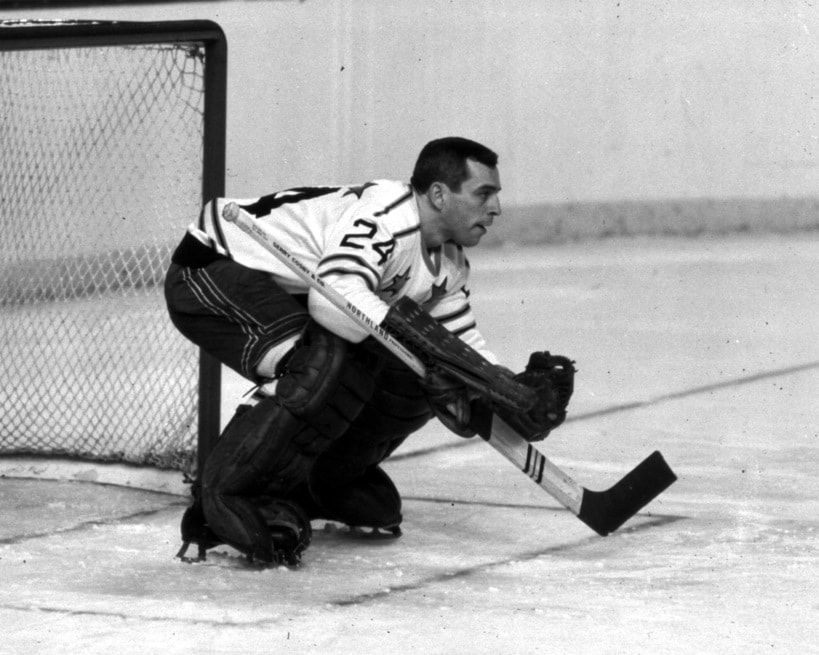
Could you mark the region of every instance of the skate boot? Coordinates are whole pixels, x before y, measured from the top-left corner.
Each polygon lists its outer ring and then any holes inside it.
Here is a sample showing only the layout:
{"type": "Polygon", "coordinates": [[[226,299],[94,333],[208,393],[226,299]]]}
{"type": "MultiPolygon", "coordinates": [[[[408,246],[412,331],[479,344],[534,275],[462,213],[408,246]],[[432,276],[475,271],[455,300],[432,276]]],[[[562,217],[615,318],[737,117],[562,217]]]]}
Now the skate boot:
{"type": "Polygon", "coordinates": [[[192,487],[193,503],[186,510],[182,517],[180,529],[183,544],[175,556],[186,563],[206,561],[206,551],[225,543],[209,528],[202,507],[199,484],[195,482],[192,487]],[[198,553],[196,558],[187,557],[186,554],[191,544],[196,544],[198,548],[198,553]]]}
{"type": "MultiPolygon", "coordinates": [[[[302,556],[312,540],[312,530],[309,519],[296,502],[274,498],[264,497],[253,501],[269,530],[270,538],[270,552],[258,559],[266,564],[295,566],[299,564],[302,556]]],[[[183,544],[176,556],[183,561],[189,563],[207,561],[207,550],[226,544],[238,547],[220,538],[208,525],[196,488],[193,503],[185,512],[182,519],[181,528],[183,544]],[[186,553],[192,544],[196,544],[198,549],[197,557],[187,557],[186,553]]],[[[253,553],[244,552],[250,562],[254,561],[253,553]]]]}
{"type": "Polygon", "coordinates": [[[303,554],[310,544],[312,539],[312,529],[309,518],[302,508],[295,502],[278,498],[264,498],[259,501],[258,508],[266,523],[271,535],[273,555],[273,563],[295,566],[300,563],[303,554]]]}

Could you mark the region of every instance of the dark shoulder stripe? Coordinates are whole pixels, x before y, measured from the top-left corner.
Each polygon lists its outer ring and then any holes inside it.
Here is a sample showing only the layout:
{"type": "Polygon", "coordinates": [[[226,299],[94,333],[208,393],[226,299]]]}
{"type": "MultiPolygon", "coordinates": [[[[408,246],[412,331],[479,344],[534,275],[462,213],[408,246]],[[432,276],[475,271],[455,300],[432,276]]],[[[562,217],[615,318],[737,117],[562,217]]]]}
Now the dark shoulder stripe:
{"type": "Polygon", "coordinates": [[[469,312],[471,308],[469,304],[465,304],[462,308],[455,312],[446,315],[440,316],[435,317],[438,322],[444,323],[451,322],[460,318],[469,312]]]}
{"type": "Polygon", "coordinates": [[[469,331],[476,328],[476,324],[477,323],[473,322],[463,327],[456,330],[452,331],[452,335],[453,334],[460,337],[460,336],[469,331]]]}
{"type": "Polygon", "coordinates": [[[337,255],[326,256],[319,262],[318,269],[320,269],[329,262],[346,261],[351,262],[371,272],[377,282],[380,282],[381,277],[380,273],[371,266],[369,262],[355,255],[347,254],[335,254],[337,255]]]}
{"type": "Polygon", "coordinates": [[[377,217],[385,215],[408,200],[412,198],[412,191],[410,190],[402,196],[392,203],[388,205],[383,209],[373,215],[377,217]]]}

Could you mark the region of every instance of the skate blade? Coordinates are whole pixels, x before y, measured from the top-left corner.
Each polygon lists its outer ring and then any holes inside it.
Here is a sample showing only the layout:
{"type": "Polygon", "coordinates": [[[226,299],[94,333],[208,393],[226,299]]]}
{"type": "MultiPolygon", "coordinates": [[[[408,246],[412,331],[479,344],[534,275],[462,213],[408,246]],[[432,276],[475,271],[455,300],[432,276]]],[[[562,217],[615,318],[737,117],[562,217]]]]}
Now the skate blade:
{"type": "Polygon", "coordinates": [[[324,533],[365,540],[392,540],[401,536],[402,532],[400,526],[394,526],[382,528],[376,527],[351,526],[347,525],[341,527],[332,523],[326,523],[324,527],[324,533]]]}

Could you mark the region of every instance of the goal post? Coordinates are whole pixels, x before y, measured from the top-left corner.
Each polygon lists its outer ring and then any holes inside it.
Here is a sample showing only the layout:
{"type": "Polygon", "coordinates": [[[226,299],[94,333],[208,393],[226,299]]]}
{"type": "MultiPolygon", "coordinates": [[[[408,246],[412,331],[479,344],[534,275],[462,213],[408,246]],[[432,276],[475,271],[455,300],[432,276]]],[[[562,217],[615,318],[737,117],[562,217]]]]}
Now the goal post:
{"type": "Polygon", "coordinates": [[[188,343],[173,327],[164,308],[163,282],[172,251],[206,199],[224,194],[226,113],[227,43],[221,28],[213,21],[117,22],[83,21],[0,21],[0,244],[0,457],[55,457],[155,467],[195,474],[219,432],[220,364],[188,343]]]}

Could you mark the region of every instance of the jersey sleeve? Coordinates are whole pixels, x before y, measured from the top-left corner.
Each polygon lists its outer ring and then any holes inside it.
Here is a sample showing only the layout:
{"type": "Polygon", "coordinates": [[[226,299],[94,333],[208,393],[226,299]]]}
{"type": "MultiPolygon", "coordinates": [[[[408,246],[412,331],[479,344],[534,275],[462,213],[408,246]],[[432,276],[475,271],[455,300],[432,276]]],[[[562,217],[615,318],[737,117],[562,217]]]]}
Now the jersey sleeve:
{"type": "Polygon", "coordinates": [[[442,297],[428,310],[432,316],[451,332],[460,338],[492,363],[497,364],[498,360],[494,353],[489,349],[483,336],[479,330],[468,299],[468,292],[465,287],[461,287],[442,297]]]}

